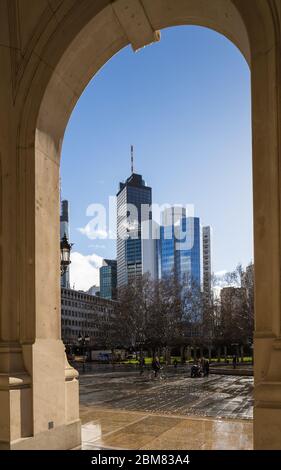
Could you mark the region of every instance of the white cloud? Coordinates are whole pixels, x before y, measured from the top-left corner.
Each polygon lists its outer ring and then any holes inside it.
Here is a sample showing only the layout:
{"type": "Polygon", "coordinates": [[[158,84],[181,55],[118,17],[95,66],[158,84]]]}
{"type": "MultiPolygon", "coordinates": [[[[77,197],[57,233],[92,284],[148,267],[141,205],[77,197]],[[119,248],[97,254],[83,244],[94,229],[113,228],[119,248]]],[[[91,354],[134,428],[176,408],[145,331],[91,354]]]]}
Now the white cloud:
{"type": "Polygon", "coordinates": [[[72,252],[71,257],[70,274],[70,278],[71,286],[72,288],[74,283],[76,290],[88,290],[91,286],[95,285],[99,285],[99,268],[101,267],[103,259],[102,257],[95,254],[89,255],[83,255],[78,252],[72,252]]]}
{"type": "Polygon", "coordinates": [[[78,228],[77,230],[84,235],[85,235],[90,239],[104,239],[108,238],[108,234],[107,231],[101,228],[97,228],[95,223],[94,225],[92,221],[91,221],[84,227],[78,228]]]}

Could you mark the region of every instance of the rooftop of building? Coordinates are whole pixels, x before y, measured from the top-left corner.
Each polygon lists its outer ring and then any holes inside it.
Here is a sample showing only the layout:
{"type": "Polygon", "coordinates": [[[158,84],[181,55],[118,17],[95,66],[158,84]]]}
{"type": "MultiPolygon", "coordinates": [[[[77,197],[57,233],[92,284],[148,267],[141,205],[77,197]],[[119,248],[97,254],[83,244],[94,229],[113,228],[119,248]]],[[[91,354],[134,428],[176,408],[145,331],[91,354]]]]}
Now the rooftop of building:
{"type": "Polygon", "coordinates": [[[141,188],[145,187],[147,189],[151,190],[151,187],[147,186],[141,174],[132,173],[125,181],[126,182],[120,182],[119,185],[119,190],[117,194],[118,197],[118,194],[125,188],[123,187],[129,186],[141,188]]]}
{"type": "Polygon", "coordinates": [[[69,288],[62,287],[61,290],[61,294],[62,298],[71,298],[86,301],[98,303],[102,305],[108,305],[117,304],[116,300],[105,299],[99,296],[89,294],[88,292],[80,291],[69,288]]]}

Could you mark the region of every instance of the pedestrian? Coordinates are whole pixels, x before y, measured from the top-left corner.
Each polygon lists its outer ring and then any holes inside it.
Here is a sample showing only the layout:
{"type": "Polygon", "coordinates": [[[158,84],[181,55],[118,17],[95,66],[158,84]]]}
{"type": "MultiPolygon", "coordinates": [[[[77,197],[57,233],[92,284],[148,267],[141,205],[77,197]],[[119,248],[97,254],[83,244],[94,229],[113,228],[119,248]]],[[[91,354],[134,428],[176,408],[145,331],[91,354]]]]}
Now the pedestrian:
{"type": "Polygon", "coordinates": [[[152,364],[152,368],[154,371],[154,377],[156,378],[161,368],[160,361],[158,357],[159,356],[155,356],[153,359],[152,364]]]}
{"type": "Polygon", "coordinates": [[[237,359],[236,355],[233,356],[233,362],[232,360],[233,364],[233,369],[236,369],[237,359]]]}
{"type": "Polygon", "coordinates": [[[140,357],[139,361],[140,375],[143,375],[145,366],[145,359],[144,357],[140,357]]]}
{"type": "Polygon", "coordinates": [[[177,368],[178,362],[176,357],[173,362],[175,370],[177,368]]]}

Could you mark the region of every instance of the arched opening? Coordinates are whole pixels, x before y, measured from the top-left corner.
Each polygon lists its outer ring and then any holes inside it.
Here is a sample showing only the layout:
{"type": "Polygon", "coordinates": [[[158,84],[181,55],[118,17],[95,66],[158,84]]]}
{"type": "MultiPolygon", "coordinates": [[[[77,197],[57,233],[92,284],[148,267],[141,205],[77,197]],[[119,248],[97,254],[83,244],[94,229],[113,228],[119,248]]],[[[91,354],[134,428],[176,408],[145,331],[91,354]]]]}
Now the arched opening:
{"type": "MultiPolygon", "coordinates": [[[[243,227],[242,214],[237,218],[231,208],[217,202],[217,209],[229,229],[229,233],[219,237],[218,228],[210,213],[216,204],[211,187],[221,185],[224,201],[229,200],[231,193],[238,198],[243,190],[242,174],[247,172],[247,194],[242,205],[252,205],[251,194],[252,182],[248,169],[251,165],[251,151],[249,69],[242,56],[233,44],[213,31],[205,28],[187,26],[161,31],[161,42],[134,55],[128,47],[111,59],[87,87],[73,112],[65,135],[62,153],[62,178],[63,196],[70,201],[72,236],[71,240],[75,243],[71,269],[71,286],[85,291],[94,284],[94,278],[89,278],[87,266],[87,277],[74,275],[73,270],[83,270],[84,260],[96,256],[100,245],[106,245],[98,254],[104,258],[116,258],[116,252],[107,239],[95,240],[95,233],[88,231],[88,238],[75,228],[85,226],[90,230],[95,228],[90,217],[85,217],[86,207],[92,203],[102,203],[107,210],[108,203],[106,197],[115,195],[118,189],[118,183],[129,175],[130,159],[129,144],[124,149],[124,141],[133,134],[136,151],[135,166],[152,189],[153,204],[171,202],[170,186],[177,195],[173,201],[179,203],[187,196],[190,203],[194,203],[195,180],[200,191],[208,195],[205,220],[211,221],[214,229],[214,244],[227,255],[231,245],[233,253],[239,236],[252,231],[252,219],[248,228],[243,227]],[[210,118],[207,127],[205,113],[215,116],[214,109],[208,100],[209,94],[223,114],[215,132],[210,118]],[[242,138],[242,125],[239,132],[236,126],[242,120],[247,129],[247,152],[242,152],[237,140],[242,138]],[[214,156],[222,151],[218,141],[229,139],[232,131],[238,137],[226,145],[224,154],[219,163],[214,156]],[[240,95],[234,81],[230,85],[225,70],[226,66],[239,83],[245,85],[240,95]],[[190,78],[200,68],[200,101],[196,85],[190,78]],[[215,152],[195,147],[202,139],[215,147],[215,152]],[[223,130],[222,120],[229,121],[227,138],[223,130]],[[229,185],[222,181],[231,167],[229,185]],[[181,109],[193,107],[192,118],[181,109]],[[203,52],[207,49],[212,59],[210,64],[203,52]],[[226,238],[229,244],[223,249],[219,246],[226,238]],[[165,192],[165,199],[158,200],[161,189],[165,192]],[[220,72],[212,73],[208,67],[220,68],[220,72]],[[177,75],[177,89],[174,88],[173,74],[177,75]],[[226,95],[222,90],[223,80],[228,90],[226,95]],[[177,62],[172,56],[176,50],[179,57],[177,62]],[[224,58],[217,51],[223,48],[225,52],[224,58]],[[225,210],[232,214],[227,222],[225,210]],[[182,108],[175,105],[180,98],[182,108]],[[225,108],[231,113],[227,118],[225,108]],[[247,168],[243,164],[243,160],[247,160],[247,168]],[[77,189],[84,187],[83,194],[77,189]],[[231,154],[232,144],[235,151],[231,154]],[[105,198],[106,188],[109,192],[105,198]],[[160,114],[166,114],[165,119],[160,114]]],[[[88,325],[82,325],[83,311],[72,316],[71,307],[62,305],[62,339],[77,350],[79,329],[91,339],[86,351],[98,349],[99,339],[94,337],[94,330],[88,325]]],[[[86,376],[81,373],[80,382],[83,391],[86,383],[88,394],[96,374],[101,372],[96,364],[86,363],[86,376]]],[[[91,402],[98,414],[97,406],[105,408],[107,400],[112,399],[112,386],[103,382],[95,385],[93,389],[100,400],[99,387],[103,388],[104,405],[91,402]]],[[[122,408],[126,409],[122,388],[118,389],[114,378],[115,401],[114,409],[118,408],[118,396],[122,408]]],[[[141,412],[141,401],[149,398],[143,396],[148,370],[143,375],[142,394],[136,404],[141,412]]],[[[208,338],[197,338],[199,355],[200,345],[205,344],[204,355],[208,356],[208,338]]],[[[81,408],[81,418],[89,420],[90,408],[81,408]]],[[[190,373],[179,366],[177,380],[190,373]]],[[[228,344],[228,355],[234,356],[233,338],[228,344]]],[[[195,203],[196,215],[204,220],[202,211],[195,203]]],[[[194,354],[195,348],[186,347],[186,356],[194,354]]],[[[181,348],[178,344],[173,354],[179,358],[181,348]]],[[[169,407],[161,401],[162,410],[169,413],[169,407]]],[[[154,393],[148,392],[152,410],[154,393]]],[[[63,303],[68,300],[66,290],[62,294],[63,303]]],[[[235,267],[242,253],[236,252],[235,267]]],[[[127,383],[129,390],[133,386],[128,376],[127,383]]],[[[242,377],[241,382],[249,383],[250,379],[242,377]]],[[[111,365],[108,365],[108,375],[112,375],[111,365]]],[[[141,385],[136,383],[135,389],[137,394],[141,385]]],[[[250,249],[246,262],[252,258],[250,249]]],[[[122,318],[122,325],[126,324],[125,314],[122,318]]],[[[82,402],[92,400],[83,396],[82,402]]],[[[79,371],[83,371],[82,365],[78,362],[79,371]]],[[[220,376],[220,389],[224,389],[220,376]]],[[[192,341],[195,347],[196,341],[193,335],[192,341]]],[[[224,418],[228,414],[224,406],[224,418]]],[[[101,351],[109,349],[103,345],[101,351]]],[[[213,407],[209,403],[209,414],[213,407]]],[[[244,410],[245,416],[246,402],[245,396],[244,410]]],[[[193,408],[194,415],[199,411],[193,408]]],[[[174,408],[177,395],[175,391],[174,408]]],[[[216,347],[213,342],[213,354],[216,347]]],[[[222,362],[224,351],[222,346],[222,362]]]]}
{"type": "MultiPolygon", "coordinates": [[[[252,74],[254,230],[255,236],[256,313],[255,356],[256,404],[254,419],[256,448],[268,448],[275,445],[280,446],[280,436],[273,428],[280,430],[279,392],[280,388],[280,278],[280,229],[278,159],[278,73],[277,46],[275,22],[276,14],[267,4],[256,3],[255,8],[243,0],[185,1],[164,0],[127,2],[120,0],[113,2],[83,2],[64,15],[56,17],[58,27],[54,28],[53,34],[46,28],[46,37],[42,35],[36,47],[36,53],[27,65],[18,93],[17,110],[19,114],[17,138],[17,204],[21,226],[17,233],[18,258],[17,285],[17,316],[14,328],[7,328],[13,341],[19,341],[22,347],[13,351],[15,358],[23,354],[25,367],[32,381],[32,391],[25,389],[26,399],[32,406],[32,434],[28,429],[27,436],[38,440],[45,433],[47,420],[50,428],[55,425],[55,431],[63,434],[65,427],[73,429],[72,440],[65,440],[63,446],[70,446],[77,442],[78,417],[77,388],[75,373],[64,364],[64,352],[60,337],[59,247],[57,242],[59,231],[59,164],[62,139],[71,111],[88,82],[110,57],[130,42],[136,49],[154,41],[158,30],[170,26],[193,24],[209,27],[223,34],[236,44],[250,65],[252,74]],[[49,230],[41,230],[48,224],[49,230]]],[[[20,430],[17,438],[26,436],[20,430]]]]}

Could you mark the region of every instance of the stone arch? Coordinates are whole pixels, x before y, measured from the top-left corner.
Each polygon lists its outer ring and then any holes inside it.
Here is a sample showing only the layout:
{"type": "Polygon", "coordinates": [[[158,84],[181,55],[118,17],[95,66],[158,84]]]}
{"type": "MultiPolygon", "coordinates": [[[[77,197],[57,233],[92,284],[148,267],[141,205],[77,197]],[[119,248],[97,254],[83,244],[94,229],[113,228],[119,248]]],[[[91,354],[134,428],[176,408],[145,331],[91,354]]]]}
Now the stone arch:
{"type": "Polygon", "coordinates": [[[45,433],[47,416],[55,416],[55,429],[72,429],[72,440],[64,441],[64,447],[78,441],[77,429],[69,423],[78,423],[77,383],[74,372],[64,366],[63,347],[60,337],[59,243],[59,162],[63,134],[73,107],[87,84],[104,63],[123,47],[130,43],[137,49],[158,39],[158,30],[170,26],[193,24],[209,27],[226,36],[238,47],[251,67],[252,81],[253,170],[256,300],[255,378],[256,382],[255,448],[281,448],[281,421],[280,392],[281,388],[280,293],[280,185],[279,181],[280,125],[280,46],[279,13],[274,0],[256,0],[252,3],[241,0],[136,0],[97,1],[85,0],[80,2],[51,2],[58,6],[46,16],[45,11],[32,38],[32,44],[22,58],[11,57],[18,71],[13,80],[14,112],[16,116],[15,153],[17,188],[17,202],[20,224],[16,232],[18,281],[16,285],[17,313],[15,333],[11,339],[20,343],[26,369],[32,380],[32,439],[37,442],[45,433]],[[49,388],[55,390],[52,399],[46,395],[49,388]],[[275,425],[275,434],[267,431],[275,425]]]}

